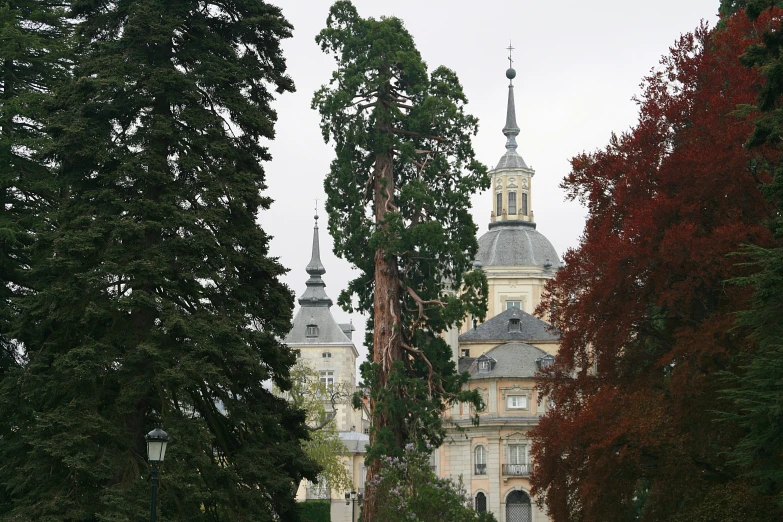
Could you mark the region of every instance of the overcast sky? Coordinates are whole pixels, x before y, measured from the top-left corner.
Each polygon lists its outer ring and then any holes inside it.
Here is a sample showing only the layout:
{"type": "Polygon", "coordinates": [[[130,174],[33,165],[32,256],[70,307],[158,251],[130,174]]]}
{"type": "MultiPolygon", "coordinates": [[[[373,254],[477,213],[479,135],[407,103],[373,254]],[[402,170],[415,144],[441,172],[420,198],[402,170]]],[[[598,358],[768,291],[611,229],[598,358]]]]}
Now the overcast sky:
{"type": "MultiPolygon", "coordinates": [[[[479,118],[480,126],[474,145],[479,160],[493,169],[504,152],[505,139],[501,131],[505,121],[507,52],[510,39],[514,47],[515,87],[519,153],[535,171],[533,204],[538,230],[549,238],[561,257],[567,249],[577,247],[584,223],[584,211],[577,203],[567,202],[559,184],[569,171],[569,159],[578,153],[605,147],[612,132],[621,133],[636,123],[637,108],[631,97],[640,93],[640,83],[680,36],[693,30],[703,21],[713,27],[717,21],[718,0],[665,0],[649,1],[609,0],[544,2],[524,0],[508,1],[354,0],[361,17],[395,16],[403,20],[430,70],[442,64],[457,72],[469,101],[468,111],[479,118]]],[[[275,200],[271,209],[260,214],[259,223],[272,237],[270,253],[291,270],[283,279],[299,297],[305,289],[305,268],[310,256],[315,199],[323,216],[323,181],[334,152],[321,138],[318,114],[309,107],[314,91],[329,80],[335,64],[333,57],[322,53],[313,39],[324,26],[331,0],[269,0],[278,5],[294,27],[293,38],[283,41],[283,50],[298,92],[280,96],[273,106],[279,112],[275,140],[268,145],[274,160],[266,164],[268,195],[275,200]]],[[[334,300],[353,275],[350,264],[332,254],[332,242],[321,219],[321,255],[326,271],[327,294],[334,300]]],[[[473,214],[481,235],[486,231],[492,205],[488,192],[473,197],[473,214]]],[[[335,305],[331,310],[339,323],[352,319],[357,329],[354,339],[362,358],[368,352],[363,345],[364,318],[357,314],[350,316],[335,305]]]]}

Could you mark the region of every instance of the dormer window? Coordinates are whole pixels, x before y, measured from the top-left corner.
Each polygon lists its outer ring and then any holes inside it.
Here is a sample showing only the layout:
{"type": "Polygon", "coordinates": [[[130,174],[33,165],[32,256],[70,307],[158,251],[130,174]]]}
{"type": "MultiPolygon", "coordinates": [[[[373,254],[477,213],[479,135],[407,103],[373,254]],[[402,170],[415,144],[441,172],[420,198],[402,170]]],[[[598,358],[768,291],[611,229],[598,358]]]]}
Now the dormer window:
{"type": "Polygon", "coordinates": [[[513,317],[509,320],[509,324],[508,331],[511,332],[519,332],[521,331],[520,326],[520,319],[517,317],[513,317]]]}
{"type": "Polygon", "coordinates": [[[318,326],[313,324],[311,324],[306,326],[306,337],[310,338],[317,337],[318,337],[318,326]]]}
{"type": "Polygon", "coordinates": [[[494,366],[495,360],[488,356],[483,355],[478,358],[477,364],[477,368],[479,373],[483,373],[490,372],[494,366]]]}
{"type": "Polygon", "coordinates": [[[540,368],[546,368],[550,366],[555,363],[554,362],[555,360],[553,356],[549,354],[546,355],[536,360],[537,367],[540,368]]]}

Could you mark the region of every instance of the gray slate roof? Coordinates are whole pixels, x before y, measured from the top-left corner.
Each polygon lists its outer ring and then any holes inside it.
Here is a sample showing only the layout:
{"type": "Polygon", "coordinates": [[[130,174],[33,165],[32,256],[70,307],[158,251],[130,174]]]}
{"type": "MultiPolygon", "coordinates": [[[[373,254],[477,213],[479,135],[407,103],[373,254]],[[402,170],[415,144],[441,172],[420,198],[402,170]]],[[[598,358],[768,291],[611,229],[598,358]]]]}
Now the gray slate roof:
{"type": "Polygon", "coordinates": [[[475,261],[483,266],[545,266],[548,262],[555,268],[560,268],[560,263],[558,254],[547,238],[536,230],[534,224],[520,221],[504,221],[506,222],[492,223],[489,231],[482,235],[478,240],[479,248],[475,261]]]}
{"type": "Polygon", "coordinates": [[[495,170],[506,169],[529,169],[523,158],[514,150],[509,150],[503,155],[496,166],[495,170]]]}
{"type": "Polygon", "coordinates": [[[525,341],[529,342],[542,341],[556,342],[559,338],[558,332],[551,328],[549,324],[528,313],[512,308],[501,313],[459,336],[459,342],[468,341],[506,342],[513,341],[525,341]],[[520,332],[509,332],[509,320],[516,315],[519,319],[520,332]]]}
{"type": "Polygon", "coordinates": [[[538,368],[536,361],[547,355],[547,352],[526,343],[514,342],[504,344],[490,350],[484,354],[496,361],[491,370],[479,372],[477,365],[478,359],[474,360],[469,370],[472,379],[503,378],[533,378],[538,368]]]}
{"type": "Polygon", "coordinates": [[[349,345],[353,343],[345,334],[333,317],[328,307],[315,306],[313,307],[302,305],[294,317],[292,329],[284,339],[285,344],[309,344],[313,345],[334,344],[340,344],[349,345]],[[306,337],[307,325],[318,325],[318,337],[306,337]]]}

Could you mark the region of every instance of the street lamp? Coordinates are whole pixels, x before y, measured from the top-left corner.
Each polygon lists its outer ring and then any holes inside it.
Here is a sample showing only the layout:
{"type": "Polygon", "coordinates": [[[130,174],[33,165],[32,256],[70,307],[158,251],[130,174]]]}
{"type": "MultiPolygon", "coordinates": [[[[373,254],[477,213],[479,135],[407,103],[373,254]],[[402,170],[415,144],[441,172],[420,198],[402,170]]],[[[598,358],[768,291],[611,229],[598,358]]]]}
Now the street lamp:
{"type": "Polygon", "coordinates": [[[164,460],[167,444],[169,440],[169,435],[158,426],[153,430],[148,433],[145,437],[147,444],[148,459],[152,465],[152,471],[151,478],[152,488],[150,522],[156,522],[156,511],[159,464],[164,460]]]}
{"type": "Polygon", "coordinates": [[[352,505],[352,519],[351,517],[352,522],[355,522],[355,507],[357,502],[361,506],[363,499],[363,493],[358,493],[354,490],[345,493],[346,505],[352,505]]]}

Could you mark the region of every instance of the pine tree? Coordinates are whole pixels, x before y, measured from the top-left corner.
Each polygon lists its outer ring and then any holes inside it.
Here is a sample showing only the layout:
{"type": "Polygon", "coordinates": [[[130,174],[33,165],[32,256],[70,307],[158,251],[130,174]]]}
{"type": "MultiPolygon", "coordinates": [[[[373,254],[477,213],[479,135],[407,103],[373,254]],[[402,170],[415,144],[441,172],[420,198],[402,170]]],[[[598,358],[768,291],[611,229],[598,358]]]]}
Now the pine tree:
{"type": "Polygon", "coordinates": [[[171,436],[160,484],[159,500],[161,520],[297,520],[294,491],[302,478],[315,479],[318,467],[304,454],[299,440],[307,438],[304,414],[273,394],[270,383],[287,390],[295,355],[279,341],[290,327],[293,296],[278,279],[285,269],[268,254],[268,238],[255,222],[257,211],[268,207],[261,162],[271,159],[259,140],[273,138],[276,115],[270,105],[275,94],[293,90],[279,44],[292,30],[279,9],[257,0],[238,0],[230,3],[156,0],[77,0],[68,16],[78,21],[75,78],[56,93],[50,132],[53,140],[48,160],[57,166],[58,201],[47,218],[54,228],[35,242],[40,255],[32,270],[40,292],[24,308],[20,331],[27,362],[14,381],[27,413],[14,428],[25,439],[22,449],[0,442],[0,458],[10,490],[10,520],[123,521],[147,519],[149,491],[144,435],[159,422],[171,436]]]}
{"type": "Polygon", "coordinates": [[[0,377],[15,360],[12,324],[19,308],[12,301],[29,292],[31,283],[25,276],[29,262],[29,249],[34,233],[43,225],[39,218],[52,194],[47,188],[51,178],[50,173],[37,156],[45,142],[44,121],[44,104],[53,86],[64,77],[67,71],[67,64],[64,59],[64,48],[67,34],[63,16],[65,10],[39,0],[21,0],[11,4],[4,2],[0,7],[0,283],[0,377]]]}
{"type": "MultiPolygon", "coordinates": [[[[441,66],[430,73],[399,18],[363,19],[349,1],[338,1],[331,7],[326,26],[316,38],[323,51],[334,54],[338,66],[331,83],[316,92],[312,105],[321,112],[324,139],[334,144],[336,154],[325,182],[330,231],[335,241],[335,252],[359,268],[360,274],[339,297],[340,305],[372,313],[368,325],[371,360],[362,366],[363,380],[369,386],[373,425],[367,458],[370,479],[377,475],[382,455],[401,455],[406,443],[441,445],[443,434],[440,418],[443,406],[456,400],[479,400],[477,396],[460,391],[465,377],[456,374],[450,349],[439,335],[469,314],[483,317],[486,307],[486,281],[481,271],[473,271],[471,264],[477,251],[476,228],[469,213],[469,195],[490,185],[485,167],[475,160],[471,140],[477,129],[477,120],[463,111],[467,101],[455,73],[441,66]]],[[[371,520],[377,507],[369,490],[364,512],[365,520],[371,520]]]]}
{"type": "MultiPolygon", "coordinates": [[[[20,0],[0,3],[0,420],[0,443],[16,453],[21,446],[21,434],[13,428],[25,410],[20,407],[14,377],[24,360],[15,334],[20,307],[35,292],[36,281],[29,277],[33,239],[48,225],[42,218],[52,199],[52,174],[40,158],[40,152],[46,143],[45,122],[45,104],[52,90],[67,74],[68,63],[65,59],[68,26],[64,21],[64,8],[38,0],[20,0]]],[[[0,464],[0,516],[10,508],[9,481],[13,471],[7,461],[0,464]]]]}

